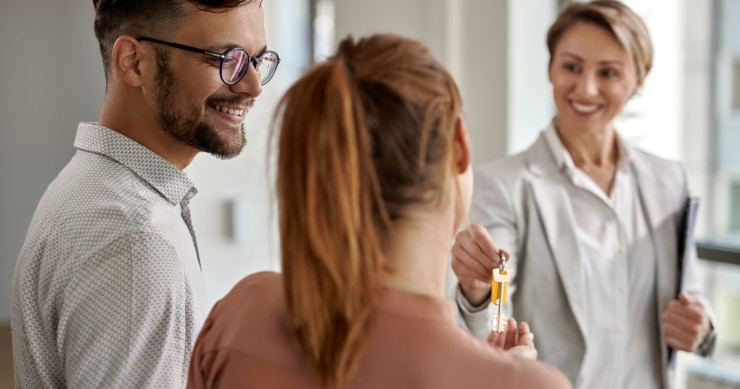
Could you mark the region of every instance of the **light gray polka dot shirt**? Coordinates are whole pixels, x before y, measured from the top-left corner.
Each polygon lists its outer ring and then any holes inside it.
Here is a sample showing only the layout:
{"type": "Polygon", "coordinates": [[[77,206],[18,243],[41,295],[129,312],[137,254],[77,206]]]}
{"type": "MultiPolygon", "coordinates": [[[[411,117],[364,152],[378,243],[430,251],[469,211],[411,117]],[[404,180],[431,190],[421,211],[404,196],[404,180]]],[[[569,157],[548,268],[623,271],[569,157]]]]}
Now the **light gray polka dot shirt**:
{"type": "Polygon", "coordinates": [[[16,384],[18,388],[162,388],[185,387],[191,350],[209,309],[194,239],[182,215],[181,203],[190,199],[197,191],[184,173],[148,149],[115,131],[90,123],[80,123],[75,140],[76,154],[47,189],[32,219],[14,274],[11,319],[16,384]]]}

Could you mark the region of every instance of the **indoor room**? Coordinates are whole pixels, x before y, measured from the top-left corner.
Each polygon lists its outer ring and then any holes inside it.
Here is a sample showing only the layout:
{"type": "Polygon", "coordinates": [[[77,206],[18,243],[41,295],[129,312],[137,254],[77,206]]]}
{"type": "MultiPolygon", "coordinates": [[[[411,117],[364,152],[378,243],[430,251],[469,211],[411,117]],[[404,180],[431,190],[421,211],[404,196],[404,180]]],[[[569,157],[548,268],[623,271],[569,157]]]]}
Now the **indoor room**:
{"type": "MultiPolygon", "coordinates": [[[[266,48],[279,53],[279,67],[250,109],[244,124],[246,144],[236,158],[222,159],[202,152],[183,170],[198,190],[189,207],[192,227],[209,308],[229,293],[246,276],[264,271],[281,272],[280,220],[276,198],[277,144],[274,134],[276,108],[290,87],[307,72],[333,55],[339,42],[349,35],[357,39],[371,34],[392,33],[421,42],[452,77],[459,88],[472,158],[471,169],[485,169],[489,162],[526,153],[552,123],[560,110],[549,70],[548,31],[568,0],[263,0],[266,48]]],[[[688,226],[676,227],[674,233],[688,238],[689,258],[677,273],[696,278],[711,309],[712,355],[706,358],[687,352],[670,352],[671,378],[678,388],[701,389],[740,388],[740,152],[740,13],[740,0],[623,0],[645,23],[653,46],[652,68],[613,120],[620,141],[681,166],[689,194],[699,199],[698,212],[693,214],[688,226]]],[[[65,2],[33,0],[18,2],[3,1],[0,14],[0,208],[0,388],[15,388],[11,328],[14,305],[14,273],[37,206],[50,184],[75,154],[75,137],[79,122],[98,122],[106,97],[106,79],[93,26],[96,10],[90,1],[65,2]]],[[[453,304],[460,294],[452,267],[447,270],[446,295],[453,304]]],[[[629,323],[630,310],[609,313],[629,323]]],[[[522,286],[520,298],[541,298],[522,286]]],[[[627,336],[639,330],[639,323],[625,325],[627,336]]],[[[588,387],[589,378],[579,376],[577,387],[588,387]]],[[[474,213],[462,225],[481,222],[474,213]]],[[[547,246],[554,256],[569,251],[547,246]]],[[[532,195],[548,197],[549,193],[539,192],[532,195]]],[[[499,247],[515,253],[516,247],[499,247]]],[[[476,175],[475,190],[482,181],[476,175]]],[[[549,355],[546,346],[539,355],[549,355]]]]}

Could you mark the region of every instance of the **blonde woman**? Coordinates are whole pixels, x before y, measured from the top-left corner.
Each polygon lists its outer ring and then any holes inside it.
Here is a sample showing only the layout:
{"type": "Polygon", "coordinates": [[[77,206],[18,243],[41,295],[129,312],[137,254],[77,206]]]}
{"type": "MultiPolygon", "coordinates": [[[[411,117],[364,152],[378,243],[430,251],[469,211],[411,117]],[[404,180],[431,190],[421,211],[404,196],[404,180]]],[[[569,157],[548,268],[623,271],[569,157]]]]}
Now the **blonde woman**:
{"type": "Polygon", "coordinates": [[[546,40],[550,54],[549,73],[557,115],[534,143],[523,153],[481,166],[476,173],[476,186],[470,218],[475,223],[458,235],[453,251],[453,268],[459,279],[457,302],[470,330],[482,336],[488,331],[488,288],[485,283],[496,263],[492,254],[499,247],[511,252],[510,266],[516,267],[512,303],[514,317],[528,322],[537,337],[536,343],[540,358],[559,367],[578,388],[651,388],[668,386],[668,348],[707,355],[712,349],[713,332],[707,309],[694,282],[676,299],[679,222],[687,196],[687,181],[681,166],[657,157],[623,142],[614,126],[614,119],[629,99],[639,90],[652,65],[652,45],[644,22],[622,2],[604,0],[587,3],[575,3],[564,8],[550,29],[546,40]]]}

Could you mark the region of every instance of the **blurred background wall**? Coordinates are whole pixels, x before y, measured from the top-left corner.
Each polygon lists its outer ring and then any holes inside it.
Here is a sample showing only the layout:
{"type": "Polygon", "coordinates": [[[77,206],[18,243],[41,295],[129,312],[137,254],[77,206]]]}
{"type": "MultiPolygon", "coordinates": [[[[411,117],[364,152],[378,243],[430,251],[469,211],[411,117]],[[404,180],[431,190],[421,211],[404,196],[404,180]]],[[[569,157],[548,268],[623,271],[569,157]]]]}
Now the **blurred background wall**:
{"type": "Polygon", "coordinates": [[[0,321],[10,319],[10,291],[15,262],[36,204],[48,184],[74,153],[72,145],[78,121],[97,119],[104,94],[102,63],[92,28],[93,9],[90,1],[61,2],[57,1],[32,1],[14,2],[2,0],[0,14],[0,321]]]}

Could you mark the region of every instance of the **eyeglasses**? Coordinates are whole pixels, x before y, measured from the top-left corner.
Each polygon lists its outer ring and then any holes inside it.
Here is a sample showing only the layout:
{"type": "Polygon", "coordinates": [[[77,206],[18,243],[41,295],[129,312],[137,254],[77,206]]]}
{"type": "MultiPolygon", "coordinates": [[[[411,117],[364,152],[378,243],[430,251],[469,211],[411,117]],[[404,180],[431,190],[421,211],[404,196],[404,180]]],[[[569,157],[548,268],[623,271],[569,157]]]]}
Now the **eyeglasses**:
{"type": "Polygon", "coordinates": [[[248,52],[241,48],[231,48],[221,54],[206,50],[171,42],[143,36],[137,38],[138,41],[147,41],[218,58],[220,59],[220,76],[222,81],[229,85],[233,85],[239,82],[246,75],[250,62],[258,74],[261,85],[267,84],[273,77],[280,62],[280,58],[276,52],[268,50],[255,57],[250,56],[248,52]]]}

